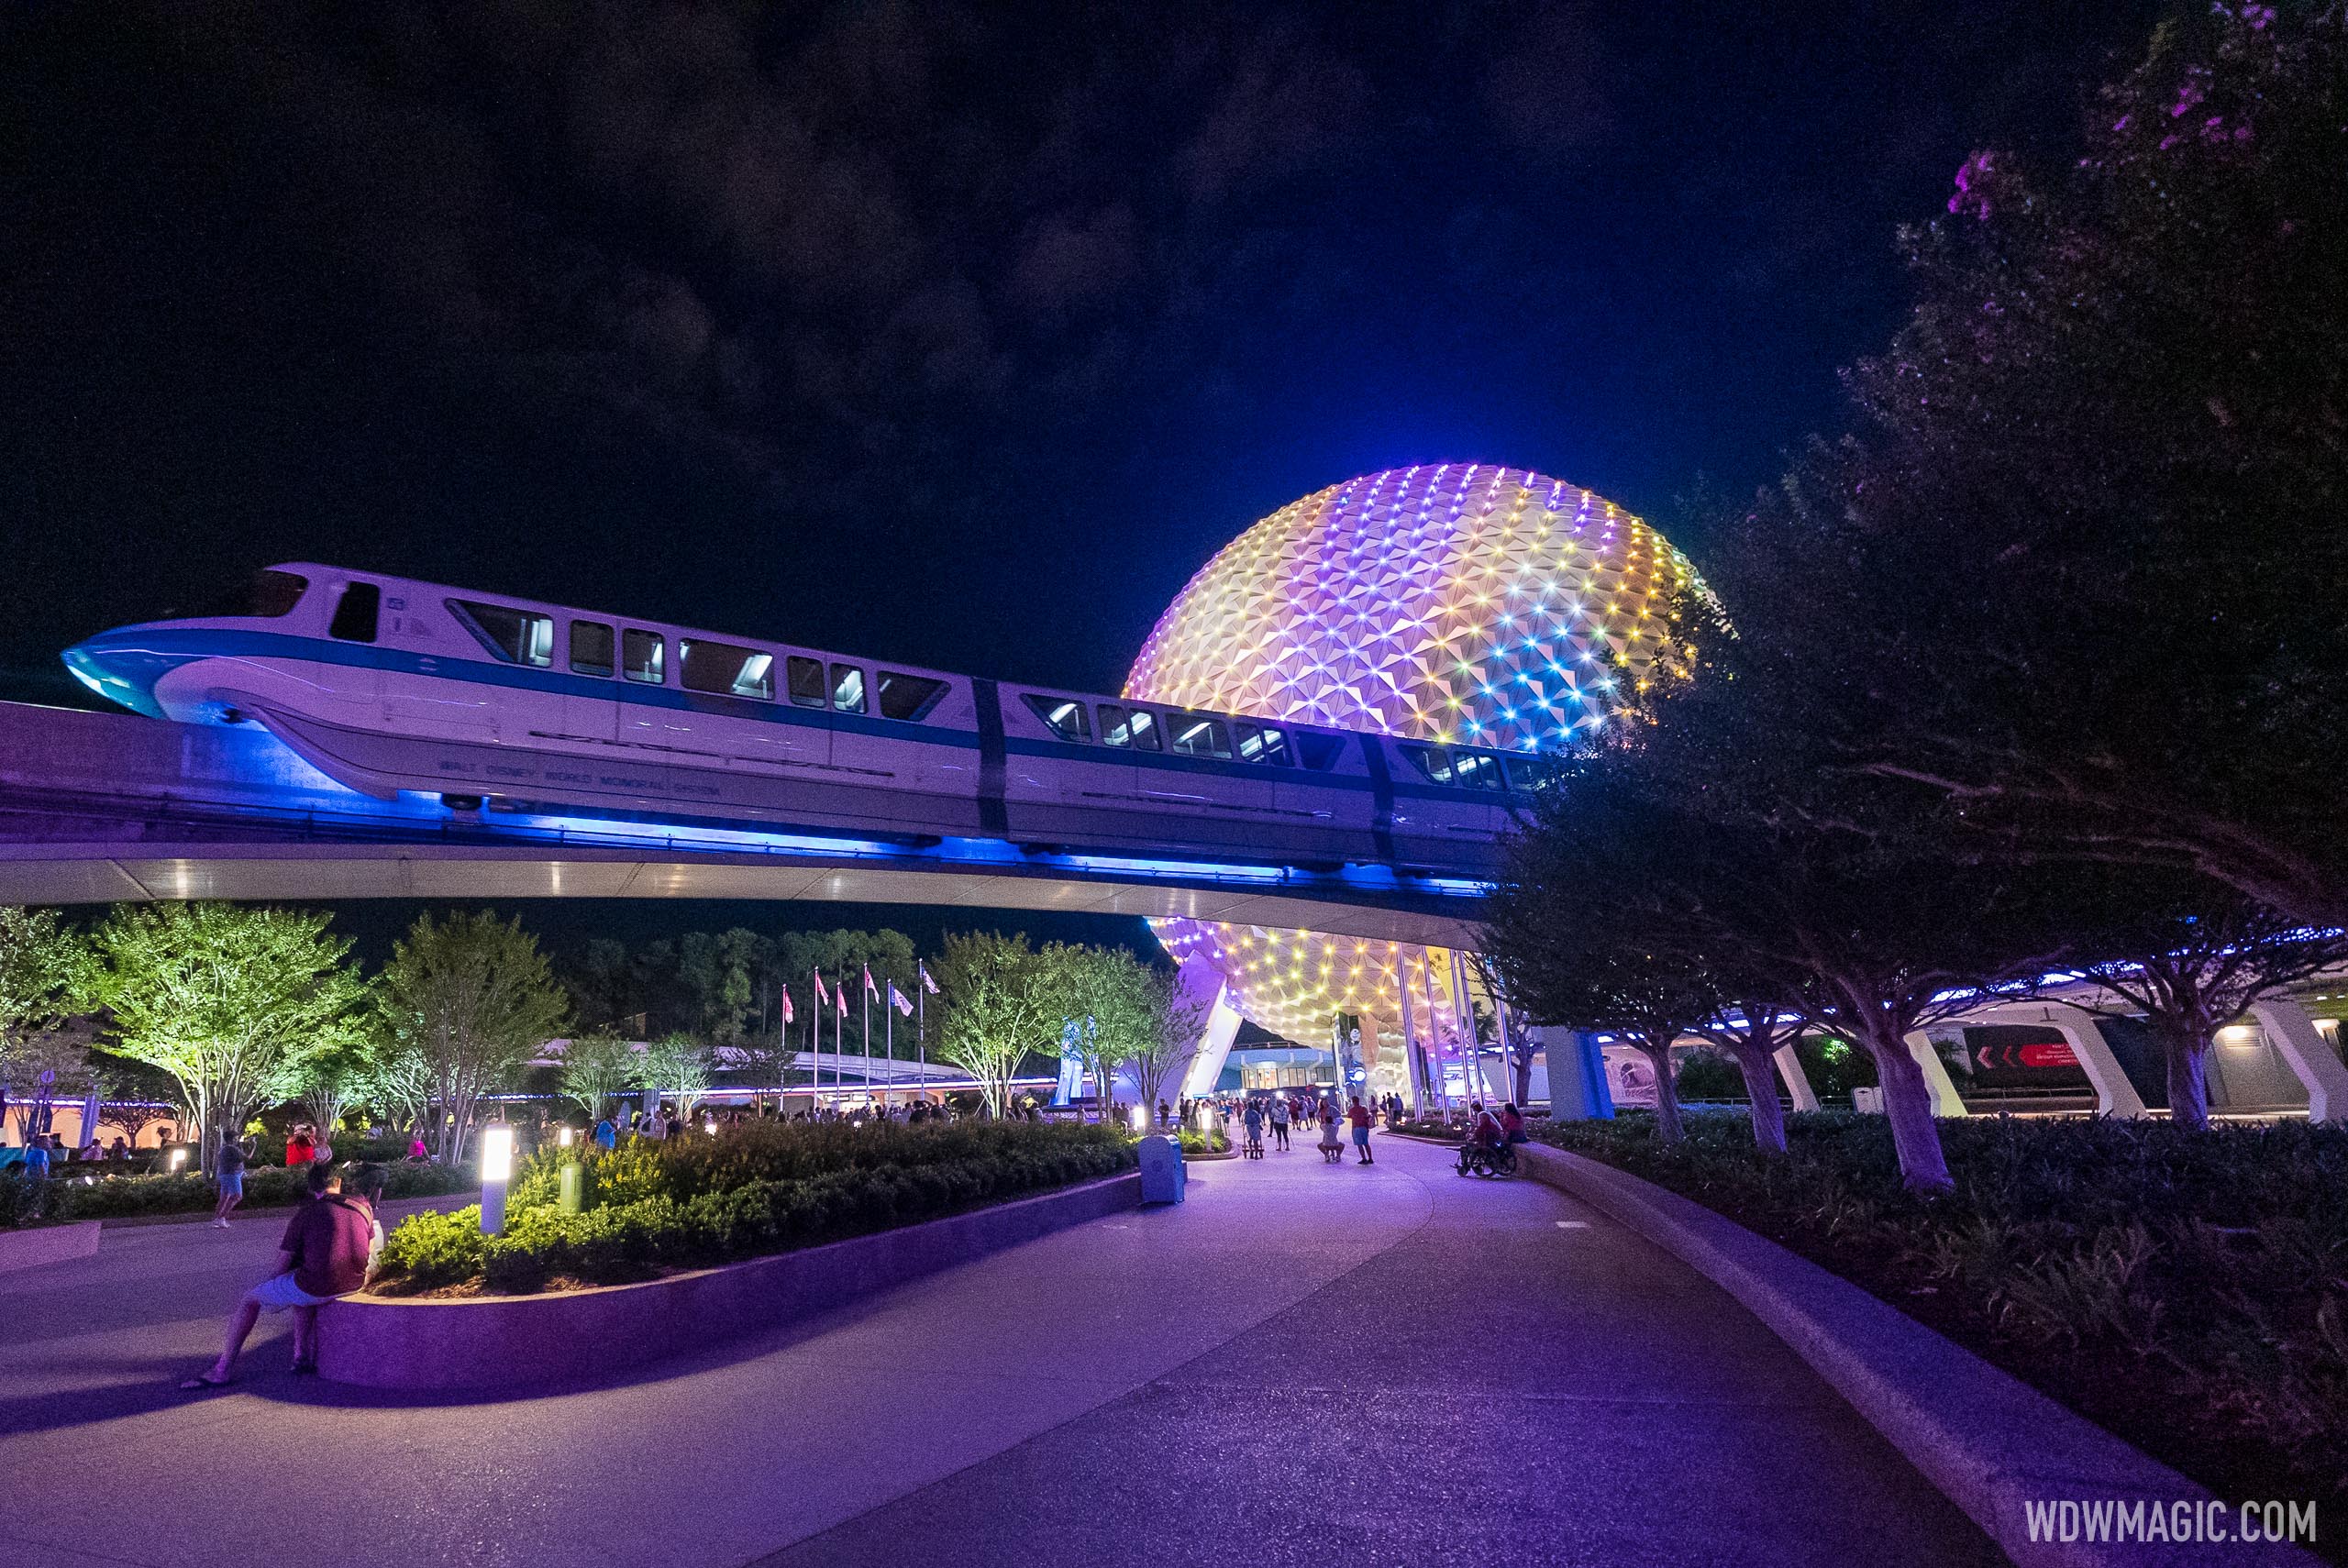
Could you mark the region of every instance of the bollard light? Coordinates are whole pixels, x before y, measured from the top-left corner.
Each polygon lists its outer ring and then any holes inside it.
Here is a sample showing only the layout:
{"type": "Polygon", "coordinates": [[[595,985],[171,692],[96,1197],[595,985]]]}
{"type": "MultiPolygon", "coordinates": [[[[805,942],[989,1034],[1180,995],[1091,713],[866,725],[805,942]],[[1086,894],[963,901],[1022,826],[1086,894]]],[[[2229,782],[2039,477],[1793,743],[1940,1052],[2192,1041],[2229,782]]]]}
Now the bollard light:
{"type": "Polygon", "coordinates": [[[169,1168],[172,1173],[178,1173],[184,1169],[187,1153],[184,1148],[172,1150],[169,1158],[169,1168]]]}
{"type": "Polygon", "coordinates": [[[713,1117],[705,1119],[703,1125],[705,1134],[714,1136],[717,1130],[717,1123],[713,1117]]]}
{"type": "Polygon", "coordinates": [[[1131,1110],[1130,1119],[1133,1131],[1136,1132],[1146,1132],[1148,1129],[1148,1114],[1145,1108],[1137,1105],[1131,1110]]]}
{"type": "Polygon", "coordinates": [[[568,1149],[574,1144],[574,1129],[567,1124],[560,1128],[559,1135],[559,1146],[568,1149]]]}
{"type": "Polygon", "coordinates": [[[481,1224],[483,1234],[497,1234],[503,1228],[507,1190],[513,1168],[514,1132],[510,1125],[495,1124],[483,1128],[481,1147],[482,1188],[481,1224]]]}

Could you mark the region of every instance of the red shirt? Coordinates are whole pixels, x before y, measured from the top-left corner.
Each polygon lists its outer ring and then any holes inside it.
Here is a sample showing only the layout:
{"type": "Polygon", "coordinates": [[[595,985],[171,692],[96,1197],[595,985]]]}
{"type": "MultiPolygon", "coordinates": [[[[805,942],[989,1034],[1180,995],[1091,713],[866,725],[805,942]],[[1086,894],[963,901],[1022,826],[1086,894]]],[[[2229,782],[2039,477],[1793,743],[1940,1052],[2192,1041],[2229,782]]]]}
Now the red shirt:
{"type": "Polygon", "coordinates": [[[1358,1103],[1354,1103],[1349,1109],[1346,1114],[1350,1123],[1357,1127],[1367,1127],[1371,1124],[1372,1117],[1367,1108],[1358,1103]]]}
{"type": "Polygon", "coordinates": [[[289,1141],[286,1148],[285,1164],[289,1168],[312,1162],[315,1156],[315,1144],[305,1136],[298,1136],[289,1141]]]}
{"type": "Polygon", "coordinates": [[[372,1238],[373,1217],[371,1206],[357,1197],[331,1194],[299,1205],[282,1239],[281,1248],[293,1257],[294,1283],[301,1290],[316,1297],[340,1296],[358,1290],[364,1283],[372,1238]]]}

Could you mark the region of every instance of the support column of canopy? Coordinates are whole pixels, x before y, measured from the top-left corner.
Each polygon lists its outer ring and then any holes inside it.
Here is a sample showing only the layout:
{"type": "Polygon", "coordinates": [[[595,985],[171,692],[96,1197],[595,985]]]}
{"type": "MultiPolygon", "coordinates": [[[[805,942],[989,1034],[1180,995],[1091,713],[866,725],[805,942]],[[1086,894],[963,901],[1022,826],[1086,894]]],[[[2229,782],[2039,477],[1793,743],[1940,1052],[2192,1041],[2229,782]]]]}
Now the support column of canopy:
{"type": "Polygon", "coordinates": [[[1240,1014],[1231,1003],[1228,985],[1219,970],[1202,959],[1192,958],[1182,965],[1182,979],[1190,983],[1193,967],[1202,971],[1190,995],[1195,998],[1212,997],[1206,1006],[1204,1028],[1185,1066],[1169,1074],[1169,1081],[1180,1081],[1183,1099],[1198,1099],[1212,1092],[1224,1069],[1240,1021],[1240,1014]]]}
{"type": "Polygon", "coordinates": [[[1412,1024],[1412,987],[1410,980],[1408,956],[1404,954],[1397,957],[1396,982],[1402,1043],[1409,1086],[1411,1116],[1415,1120],[1424,1117],[1429,1108],[1424,1060],[1412,1024]]]}
{"type": "Polygon", "coordinates": [[[2308,1090],[2309,1121],[2325,1121],[2348,1116],[2348,1069],[2314,1026],[2313,1020],[2299,1002],[2288,997],[2277,997],[2254,1004],[2252,1010],[2268,1042],[2308,1090]]]}
{"type": "Polygon", "coordinates": [[[1785,1085],[1794,1111],[1815,1111],[1821,1109],[1821,1104],[1808,1078],[1794,1044],[1790,1043],[1773,1053],[1773,1060],[1780,1078],[1785,1085]]]}
{"type": "Polygon", "coordinates": [[[1940,1055],[1926,1032],[1916,1030],[1903,1038],[1911,1055],[1922,1069],[1932,1101],[1932,1114],[1937,1118],[1961,1118],[1969,1114],[1940,1055]]]}

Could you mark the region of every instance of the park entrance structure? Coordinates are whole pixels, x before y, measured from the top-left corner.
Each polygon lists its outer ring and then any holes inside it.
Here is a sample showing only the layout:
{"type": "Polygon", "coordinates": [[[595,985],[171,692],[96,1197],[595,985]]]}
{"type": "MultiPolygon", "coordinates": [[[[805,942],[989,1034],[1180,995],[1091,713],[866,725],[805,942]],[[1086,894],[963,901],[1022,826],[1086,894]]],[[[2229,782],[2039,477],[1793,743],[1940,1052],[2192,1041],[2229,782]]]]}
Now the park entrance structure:
{"type": "MultiPolygon", "coordinates": [[[[1623,718],[1656,682],[1682,676],[1689,651],[1671,618],[1678,595],[1701,590],[1686,558],[1636,517],[1590,491],[1523,469],[1444,463],[1368,474],[1304,497],[1261,520],[1217,555],[1187,585],[1151,633],[1126,684],[1125,695],[1277,720],[1317,723],[1430,743],[1407,754],[1424,777],[1396,778],[1394,814],[1439,812],[1440,804],[1412,790],[1453,782],[1447,743],[1534,753],[1566,748],[1623,718]]],[[[1378,1097],[1394,1092],[1414,1106],[1514,1090],[1500,1077],[1499,1033],[1523,1046],[1469,954],[1451,948],[1302,929],[1171,917],[1152,923],[1199,993],[1221,999],[1184,1087],[1194,1094],[1213,1087],[1240,1017],[1297,1042],[1332,1043],[1344,1079],[1378,1097]]]]}

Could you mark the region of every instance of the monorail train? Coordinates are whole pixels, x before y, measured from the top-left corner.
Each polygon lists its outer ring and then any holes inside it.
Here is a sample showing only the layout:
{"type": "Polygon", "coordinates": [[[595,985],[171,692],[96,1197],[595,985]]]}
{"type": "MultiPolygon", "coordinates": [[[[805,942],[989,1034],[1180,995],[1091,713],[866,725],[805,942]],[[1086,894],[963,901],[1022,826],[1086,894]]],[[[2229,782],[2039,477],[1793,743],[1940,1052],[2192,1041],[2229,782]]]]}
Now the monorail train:
{"type": "Polygon", "coordinates": [[[258,723],[339,784],[381,799],[420,791],[459,813],[493,810],[674,819],[933,843],[945,835],[993,837],[1032,848],[1185,855],[1322,868],[1376,862],[1403,873],[1484,876],[1497,867],[1499,840],[1555,766],[1544,759],[1024,686],[304,562],[262,570],[222,613],[136,624],[96,635],[62,655],[74,675],[105,697],[148,715],[193,723],[258,723]]]}

